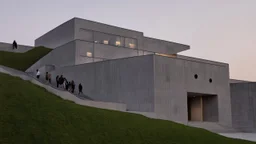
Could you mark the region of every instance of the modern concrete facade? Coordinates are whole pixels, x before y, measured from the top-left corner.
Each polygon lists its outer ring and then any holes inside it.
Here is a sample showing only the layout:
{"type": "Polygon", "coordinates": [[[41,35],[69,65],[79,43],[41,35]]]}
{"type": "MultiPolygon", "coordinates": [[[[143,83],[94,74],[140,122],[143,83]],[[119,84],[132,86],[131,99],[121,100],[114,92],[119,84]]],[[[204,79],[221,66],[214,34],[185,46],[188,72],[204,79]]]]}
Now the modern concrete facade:
{"type": "Polygon", "coordinates": [[[248,132],[256,132],[256,83],[254,82],[250,82],[244,83],[239,82],[237,83],[232,83],[231,86],[231,103],[233,114],[232,112],[233,127],[241,131],[248,132]]]}
{"type": "Polygon", "coordinates": [[[209,122],[227,127],[233,127],[242,130],[244,126],[249,129],[254,127],[255,119],[245,120],[238,117],[242,110],[249,110],[248,115],[252,115],[252,109],[256,111],[254,104],[244,101],[244,104],[250,104],[250,109],[243,104],[242,109],[236,108],[239,98],[246,93],[244,89],[231,85],[231,95],[230,92],[230,83],[242,82],[235,80],[229,80],[229,64],[179,55],[178,53],[191,48],[187,45],[146,37],[143,33],[138,31],[130,30],[78,18],[73,18],[42,36],[35,40],[35,46],[44,46],[54,49],[48,54],[29,68],[26,72],[34,72],[37,68],[43,73],[47,71],[51,73],[53,77],[59,75],[63,75],[69,80],[74,80],[77,85],[80,83],[84,86],[83,93],[95,101],[122,103],[126,104],[126,110],[135,113],[140,113],[147,116],[170,120],[185,124],[192,122],[209,122]],[[241,89],[241,95],[235,92],[241,89]],[[246,122],[246,126],[241,124],[246,122]]]}
{"type": "Polygon", "coordinates": [[[203,117],[203,121],[216,122],[227,126],[231,126],[231,110],[229,92],[229,78],[228,65],[224,66],[220,65],[211,65],[206,63],[202,63],[175,58],[166,57],[154,55],[149,55],[145,56],[139,56],[113,60],[64,67],[60,68],[55,71],[51,71],[53,76],[64,74],[67,79],[71,79],[81,84],[85,87],[84,94],[97,101],[123,103],[127,104],[127,110],[130,111],[151,112],[160,115],[165,115],[167,119],[182,123],[188,123],[188,107],[187,102],[191,94],[192,99],[202,96],[204,108],[202,113],[203,117]],[[194,75],[198,75],[198,79],[194,78],[194,75]],[[208,81],[212,78],[212,82],[208,81]]]}
{"type": "MultiPolygon", "coordinates": [[[[50,54],[43,59],[45,59],[36,64],[36,67],[44,66],[47,60],[51,61],[56,67],[61,66],[74,65],[80,64],[100,61],[110,59],[114,59],[128,57],[151,54],[158,53],[171,55],[189,49],[188,45],[181,44],[145,37],[142,32],[135,31],[121,28],[100,23],[81,19],[77,18],[73,18],[35,40],[35,46],[43,46],[55,49],[57,49],[53,52],[59,53],[63,59],[64,56],[71,61],[69,62],[59,62],[56,57],[50,54]]],[[[30,71],[36,70],[31,67],[30,71]]]]}

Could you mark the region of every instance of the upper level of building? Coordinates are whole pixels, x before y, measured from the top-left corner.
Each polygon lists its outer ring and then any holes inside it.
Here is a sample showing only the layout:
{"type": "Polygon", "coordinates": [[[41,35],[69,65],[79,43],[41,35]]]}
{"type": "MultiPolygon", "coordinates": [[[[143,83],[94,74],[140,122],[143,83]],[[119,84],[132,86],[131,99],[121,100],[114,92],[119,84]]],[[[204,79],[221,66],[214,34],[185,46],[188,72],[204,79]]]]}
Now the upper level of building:
{"type": "Polygon", "coordinates": [[[35,46],[43,46],[51,48],[55,48],[75,40],[81,40],[93,43],[115,46],[116,47],[120,47],[141,50],[146,51],[154,53],[169,54],[169,55],[178,53],[189,49],[190,47],[187,45],[157,39],[146,37],[144,36],[143,32],[136,31],[122,28],[101,23],[82,19],[78,18],[74,18],[57,27],[35,40],[35,46]]]}

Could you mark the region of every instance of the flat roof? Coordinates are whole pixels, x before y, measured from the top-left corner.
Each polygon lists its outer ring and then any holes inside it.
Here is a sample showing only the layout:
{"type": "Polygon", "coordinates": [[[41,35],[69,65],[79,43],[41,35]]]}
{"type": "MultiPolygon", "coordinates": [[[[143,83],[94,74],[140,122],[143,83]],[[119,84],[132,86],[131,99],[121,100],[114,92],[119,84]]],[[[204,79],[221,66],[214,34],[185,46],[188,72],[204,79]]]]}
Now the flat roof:
{"type": "Polygon", "coordinates": [[[126,28],[123,28],[121,27],[108,24],[107,24],[100,22],[89,20],[77,17],[75,17],[70,20],[74,19],[77,19],[86,21],[94,23],[108,26],[116,28],[125,30],[130,31],[136,32],[139,33],[144,33],[139,31],[138,31],[126,28]]]}

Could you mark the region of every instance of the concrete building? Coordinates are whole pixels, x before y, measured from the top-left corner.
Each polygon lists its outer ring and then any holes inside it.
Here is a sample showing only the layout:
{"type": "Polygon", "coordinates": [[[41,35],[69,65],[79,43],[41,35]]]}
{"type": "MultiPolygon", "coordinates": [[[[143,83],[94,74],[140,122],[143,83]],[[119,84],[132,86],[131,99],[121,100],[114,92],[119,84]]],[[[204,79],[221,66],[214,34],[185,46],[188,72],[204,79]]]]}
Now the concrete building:
{"type": "MultiPolygon", "coordinates": [[[[179,55],[178,53],[190,49],[188,45],[165,41],[147,37],[141,32],[121,28],[96,22],[85,20],[78,18],[73,18],[35,40],[35,46],[46,46],[54,50],[31,66],[26,72],[34,72],[37,68],[42,72],[51,72],[53,77],[59,75],[63,75],[69,80],[74,80],[78,86],[80,82],[84,88],[84,94],[88,96],[95,101],[122,103],[126,104],[127,111],[138,112],[148,114],[154,114],[164,119],[170,120],[185,124],[192,122],[209,122],[218,124],[227,127],[232,127],[239,128],[239,122],[234,120],[239,116],[234,113],[239,110],[232,105],[238,103],[231,98],[240,97],[235,94],[230,95],[229,65],[225,63],[216,62],[179,55]]],[[[256,122],[252,120],[248,127],[252,127],[256,122]]],[[[246,107],[244,110],[250,109],[246,107]]]]}

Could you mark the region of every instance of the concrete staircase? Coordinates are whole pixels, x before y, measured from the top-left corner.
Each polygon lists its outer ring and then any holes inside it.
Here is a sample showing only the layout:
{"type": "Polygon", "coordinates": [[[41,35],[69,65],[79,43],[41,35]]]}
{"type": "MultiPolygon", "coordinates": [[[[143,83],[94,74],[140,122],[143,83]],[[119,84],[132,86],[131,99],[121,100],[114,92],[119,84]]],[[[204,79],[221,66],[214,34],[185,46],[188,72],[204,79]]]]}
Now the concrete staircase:
{"type": "MultiPolygon", "coordinates": [[[[36,74],[29,72],[31,73],[27,73],[28,75],[29,76],[42,83],[43,84],[50,86],[53,88],[63,92],[69,92],[67,91],[63,88],[61,87],[57,88],[56,83],[55,83],[53,78],[52,82],[53,81],[51,84],[47,81],[44,79],[45,78],[41,76],[40,79],[37,79],[35,75],[36,74]]],[[[69,93],[72,94],[78,98],[82,99],[83,100],[88,100],[93,101],[93,98],[90,97],[86,95],[82,94],[78,94],[78,92],[76,91],[73,93],[69,93]]]]}
{"type": "Polygon", "coordinates": [[[238,131],[230,127],[224,126],[221,125],[215,122],[188,122],[187,126],[188,124],[188,126],[200,128],[208,130],[212,132],[219,133],[234,133],[238,132],[238,131]]]}
{"type": "Polygon", "coordinates": [[[114,103],[106,102],[102,102],[90,100],[90,98],[84,95],[83,95],[71,94],[71,93],[61,89],[57,89],[53,87],[55,86],[50,85],[45,82],[41,80],[40,81],[31,76],[31,75],[24,72],[20,71],[7,67],[0,65],[0,72],[3,73],[8,74],[12,76],[20,77],[21,79],[29,81],[32,83],[44,88],[49,92],[54,94],[66,100],[69,100],[75,102],[75,103],[80,105],[93,107],[105,109],[120,111],[126,111],[126,104],[114,103]]]}

